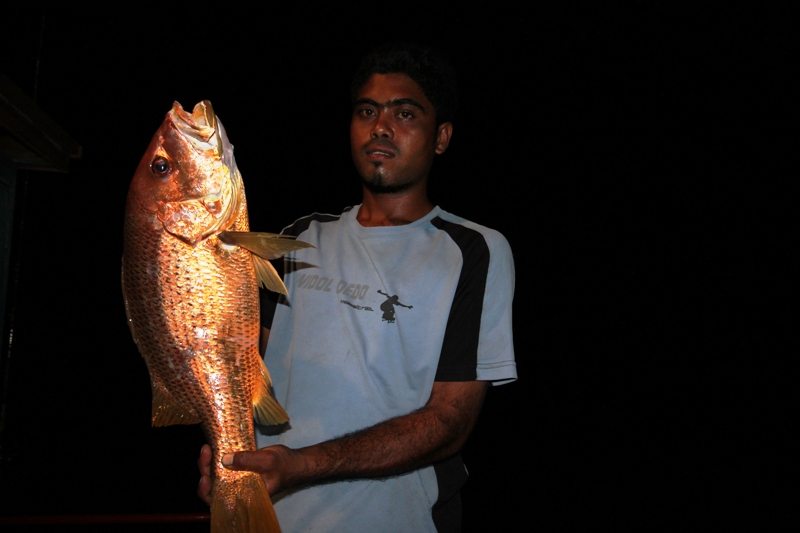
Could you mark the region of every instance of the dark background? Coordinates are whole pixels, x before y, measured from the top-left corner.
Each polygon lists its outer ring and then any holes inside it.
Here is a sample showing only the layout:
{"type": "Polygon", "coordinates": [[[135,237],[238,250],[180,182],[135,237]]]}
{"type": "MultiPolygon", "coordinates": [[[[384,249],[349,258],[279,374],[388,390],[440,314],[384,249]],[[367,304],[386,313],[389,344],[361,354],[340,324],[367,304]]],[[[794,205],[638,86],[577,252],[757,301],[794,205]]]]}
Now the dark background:
{"type": "Polygon", "coordinates": [[[501,231],[511,243],[517,268],[514,328],[519,381],[490,391],[480,421],[463,453],[472,477],[464,490],[466,531],[544,530],[703,531],[799,522],[789,441],[797,425],[792,343],[796,324],[786,312],[794,299],[785,283],[796,271],[796,239],[789,238],[796,188],[781,162],[798,153],[796,107],[789,99],[789,16],[778,10],[735,1],[680,7],[671,2],[529,4],[525,8],[498,7],[497,3],[329,3],[326,7],[261,5],[251,9],[229,1],[209,10],[194,2],[112,4],[79,9],[75,3],[38,2],[3,7],[0,68],[84,148],[68,174],[19,173],[12,265],[13,356],[5,367],[9,377],[0,460],[0,515],[205,512],[195,494],[197,453],[203,440],[198,426],[151,429],[149,378],[126,326],[119,280],[124,202],[133,170],[174,99],[189,108],[202,99],[211,100],[233,143],[247,190],[252,229],[271,232],[314,210],[335,213],[359,201],[360,191],[349,155],[349,79],[363,53],[390,38],[423,38],[447,48],[459,71],[461,103],[451,147],[435,164],[431,195],[444,209],[501,231]]]}

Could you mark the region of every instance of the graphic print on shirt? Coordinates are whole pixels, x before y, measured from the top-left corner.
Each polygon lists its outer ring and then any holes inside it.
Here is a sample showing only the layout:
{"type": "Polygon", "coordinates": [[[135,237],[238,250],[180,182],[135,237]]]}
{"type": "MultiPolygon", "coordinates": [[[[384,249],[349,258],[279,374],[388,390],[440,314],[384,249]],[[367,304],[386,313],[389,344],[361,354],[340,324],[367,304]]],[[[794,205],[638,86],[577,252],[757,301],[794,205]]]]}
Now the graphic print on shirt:
{"type": "MultiPolygon", "coordinates": [[[[355,300],[364,300],[369,289],[369,285],[350,283],[344,280],[337,281],[332,278],[315,274],[300,274],[297,288],[304,289],[310,289],[325,292],[334,292],[338,295],[343,295],[355,300]]],[[[377,290],[379,294],[388,297],[379,305],[382,312],[382,321],[389,323],[395,323],[395,306],[413,309],[413,305],[406,305],[400,302],[398,295],[393,295],[377,290]]],[[[347,305],[357,310],[373,311],[372,307],[360,305],[341,298],[340,303],[347,305]]]]}
{"type": "Polygon", "coordinates": [[[351,283],[345,280],[337,280],[325,276],[321,276],[314,274],[299,274],[297,288],[304,289],[313,289],[318,291],[329,292],[335,291],[336,294],[345,296],[363,301],[369,289],[369,285],[351,283]]]}
{"type": "Polygon", "coordinates": [[[398,305],[412,310],[413,306],[400,303],[397,295],[390,295],[379,290],[376,292],[388,297],[382,304],[381,302],[380,308],[383,313],[382,320],[392,324],[396,321],[394,317],[395,313],[394,305],[398,305]]]}
{"type": "MultiPolygon", "coordinates": [[[[342,295],[354,300],[364,300],[369,289],[369,285],[363,284],[351,283],[345,280],[337,280],[328,277],[315,274],[299,274],[297,288],[300,289],[309,289],[324,292],[334,292],[338,295],[342,295]]],[[[356,310],[373,312],[373,308],[369,306],[361,305],[345,299],[341,299],[340,303],[347,305],[356,310]]]]}

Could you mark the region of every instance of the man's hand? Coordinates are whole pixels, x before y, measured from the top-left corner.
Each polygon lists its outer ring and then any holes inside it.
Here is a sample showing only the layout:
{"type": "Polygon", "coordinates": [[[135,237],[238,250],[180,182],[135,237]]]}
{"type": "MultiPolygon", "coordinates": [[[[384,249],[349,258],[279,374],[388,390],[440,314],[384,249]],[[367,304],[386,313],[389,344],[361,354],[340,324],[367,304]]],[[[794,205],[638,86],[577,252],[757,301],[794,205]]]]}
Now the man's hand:
{"type": "Polygon", "coordinates": [[[255,472],[260,474],[266,485],[269,495],[273,496],[285,489],[294,486],[299,479],[305,463],[296,451],[282,445],[275,445],[255,451],[242,451],[222,455],[222,462],[224,467],[231,470],[242,470],[255,472]]]}
{"type": "MultiPolygon", "coordinates": [[[[282,490],[291,486],[293,482],[297,482],[304,467],[304,461],[297,452],[281,445],[276,445],[256,451],[242,451],[223,455],[222,462],[224,467],[231,470],[241,470],[252,471],[260,474],[266,485],[269,495],[273,496],[282,490]]],[[[212,488],[211,471],[212,452],[210,446],[207,444],[202,447],[198,461],[198,466],[201,476],[197,491],[198,497],[206,503],[211,505],[211,492],[212,488]]]]}

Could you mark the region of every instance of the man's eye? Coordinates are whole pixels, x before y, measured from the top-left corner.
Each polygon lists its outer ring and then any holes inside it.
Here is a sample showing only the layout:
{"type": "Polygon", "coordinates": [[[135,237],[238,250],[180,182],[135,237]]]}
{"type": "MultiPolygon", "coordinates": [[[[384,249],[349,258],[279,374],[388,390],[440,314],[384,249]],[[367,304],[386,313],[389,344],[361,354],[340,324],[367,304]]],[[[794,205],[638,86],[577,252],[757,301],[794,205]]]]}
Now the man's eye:
{"type": "Polygon", "coordinates": [[[361,109],[357,111],[357,114],[366,117],[371,116],[375,113],[372,109],[366,108],[365,109],[361,109]]]}
{"type": "Polygon", "coordinates": [[[413,118],[414,115],[411,112],[407,111],[402,111],[398,113],[398,116],[403,119],[408,119],[413,118]]]}

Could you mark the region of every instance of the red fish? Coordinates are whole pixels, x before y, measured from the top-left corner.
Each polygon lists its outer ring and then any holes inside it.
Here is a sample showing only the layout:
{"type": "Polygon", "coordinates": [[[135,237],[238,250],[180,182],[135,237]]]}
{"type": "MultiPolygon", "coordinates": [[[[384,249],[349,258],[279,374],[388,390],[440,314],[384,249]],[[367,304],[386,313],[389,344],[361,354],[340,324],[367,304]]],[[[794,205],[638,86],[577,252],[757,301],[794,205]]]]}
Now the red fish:
{"type": "Polygon", "coordinates": [[[268,260],[309,245],[277,234],[250,233],[244,188],[226,133],[208,100],[197,104],[190,115],[176,101],[144,154],[131,183],[126,204],[122,282],[128,321],[135,341],[149,369],[153,393],[152,422],[154,426],[200,423],[213,451],[214,487],[212,493],[211,532],[278,532],[280,528],[265,486],[259,474],[226,470],[220,464],[221,453],[255,449],[253,418],[260,424],[283,424],[289,417],[273,396],[270,377],[257,348],[260,330],[258,285],[286,294],[286,288],[268,260]]]}

